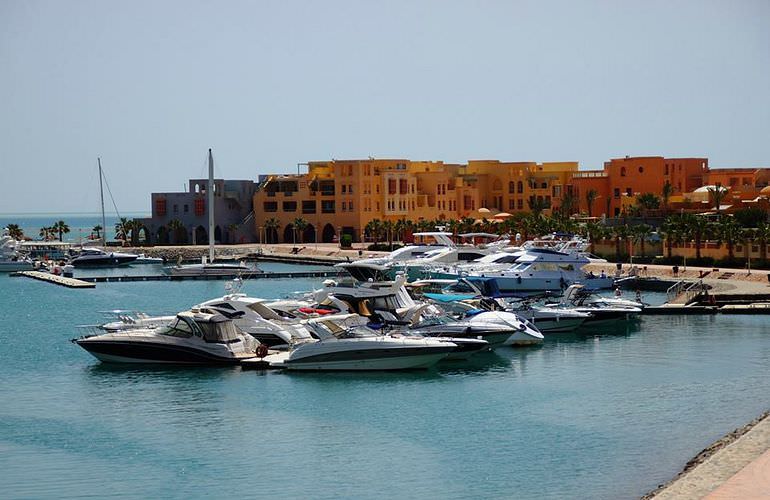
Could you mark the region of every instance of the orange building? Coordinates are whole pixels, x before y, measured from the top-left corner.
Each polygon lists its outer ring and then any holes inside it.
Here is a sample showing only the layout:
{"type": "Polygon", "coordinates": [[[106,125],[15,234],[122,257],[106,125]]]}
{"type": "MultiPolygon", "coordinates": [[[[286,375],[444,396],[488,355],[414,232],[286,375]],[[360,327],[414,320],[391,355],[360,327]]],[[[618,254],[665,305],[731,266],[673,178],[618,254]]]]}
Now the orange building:
{"type": "Polygon", "coordinates": [[[363,160],[337,160],[308,163],[308,174],[261,176],[258,190],[253,197],[254,221],[259,241],[280,242],[315,242],[333,242],[345,234],[351,235],[354,241],[362,241],[365,226],[372,220],[446,220],[464,217],[480,217],[479,208],[488,208],[490,213],[528,211],[531,203],[540,202],[548,214],[552,206],[558,206],[570,177],[578,170],[577,162],[552,163],[516,162],[502,162],[495,160],[474,160],[465,165],[449,164],[439,161],[412,161],[404,159],[370,159],[363,160]],[[295,221],[300,217],[308,224],[296,235],[295,221]]]}
{"type": "Polygon", "coordinates": [[[621,215],[624,206],[628,205],[628,199],[644,193],[652,193],[658,196],[662,195],[663,187],[668,181],[672,190],[672,196],[692,191],[703,184],[704,178],[709,172],[707,158],[667,158],[656,156],[654,157],[628,157],[610,160],[604,164],[604,169],[600,171],[583,171],[575,173],[571,180],[572,193],[578,198],[580,210],[589,213],[593,216],[602,215],[613,217],[621,215]],[[588,206],[587,193],[593,189],[597,194],[590,211],[588,206]]]}

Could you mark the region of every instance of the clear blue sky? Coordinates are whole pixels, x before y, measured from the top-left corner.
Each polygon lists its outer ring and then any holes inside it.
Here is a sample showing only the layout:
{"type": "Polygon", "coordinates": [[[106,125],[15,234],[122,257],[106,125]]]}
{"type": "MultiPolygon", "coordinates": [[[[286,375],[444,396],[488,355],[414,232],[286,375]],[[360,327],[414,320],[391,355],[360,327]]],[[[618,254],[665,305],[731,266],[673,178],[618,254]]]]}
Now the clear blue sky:
{"type": "Polygon", "coordinates": [[[707,156],[713,167],[770,165],[770,3],[766,1],[355,1],[60,1],[0,0],[0,164],[3,173],[0,212],[98,211],[96,157],[100,155],[120,211],[149,211],[149,192],[180,190],[188,177],[205,177],[206,149],[213,147],[218,176],[255,179],[259,173],[296,171],[298,161],[375,156],[462,162],[468,159],[491,158],[513,161],[579,161],[582,168],[600,168],[605,159],[626,155],[707,156]]]}

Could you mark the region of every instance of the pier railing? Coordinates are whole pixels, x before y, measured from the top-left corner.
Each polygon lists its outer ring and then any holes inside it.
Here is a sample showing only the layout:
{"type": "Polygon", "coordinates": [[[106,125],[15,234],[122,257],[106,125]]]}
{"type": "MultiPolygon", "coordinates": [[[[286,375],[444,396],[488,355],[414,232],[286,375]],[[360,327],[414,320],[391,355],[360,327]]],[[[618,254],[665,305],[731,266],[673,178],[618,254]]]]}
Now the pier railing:
{"type": "Polygon", "coordinates": [[[675,301],[688,304],[694,300],[698,296],[702,294],[706,288],[701,280],[691,282],[691,281],[680,280],[666,290],[667,302],[671,303],[675,301]]]}

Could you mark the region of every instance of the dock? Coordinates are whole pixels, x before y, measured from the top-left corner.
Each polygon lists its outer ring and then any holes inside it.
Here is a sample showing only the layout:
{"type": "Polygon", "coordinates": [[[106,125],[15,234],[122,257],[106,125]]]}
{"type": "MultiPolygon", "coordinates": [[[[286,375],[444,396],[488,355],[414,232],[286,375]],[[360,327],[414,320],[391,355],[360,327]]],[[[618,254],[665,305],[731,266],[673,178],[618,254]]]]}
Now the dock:
{"type": "Polygon", "coordinates": [[[37,271],[21,271],[12,275],[27,277],[46,282],[70,288],[94,288],[96,284],[78,279],[37,271]]]}

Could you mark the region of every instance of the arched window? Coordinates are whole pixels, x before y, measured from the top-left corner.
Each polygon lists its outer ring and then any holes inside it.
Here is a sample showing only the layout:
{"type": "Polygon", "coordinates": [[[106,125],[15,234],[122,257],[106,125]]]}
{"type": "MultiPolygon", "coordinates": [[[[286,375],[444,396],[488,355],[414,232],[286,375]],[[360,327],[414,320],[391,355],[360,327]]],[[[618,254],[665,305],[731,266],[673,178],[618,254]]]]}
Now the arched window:
{"type": "Polygon", "coordinates": [[[522,181],[518,181],[517,184],[517,193],[521,194],[522,192],[523,194],[523,183],[522,181]]]}
{"type": "Polygon", "coordinates": [[[620,175],[624,177],[625,175],[626,177],[626,169],[625,167],[621,167],[620,175]]]}
{"type": "Polygon", "coordinates": [[[510,181],[509,184],[509,188],[508,190],[509,194],[513,194],[515,191],[515,183],[512,181],[510,181]]]}

